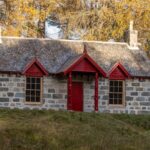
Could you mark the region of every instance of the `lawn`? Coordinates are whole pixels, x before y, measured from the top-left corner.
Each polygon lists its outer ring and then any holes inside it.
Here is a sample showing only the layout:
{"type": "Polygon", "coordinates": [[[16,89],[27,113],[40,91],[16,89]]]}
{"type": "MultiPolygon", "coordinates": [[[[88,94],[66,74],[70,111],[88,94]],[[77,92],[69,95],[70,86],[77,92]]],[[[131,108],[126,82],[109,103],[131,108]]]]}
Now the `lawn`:
{"type": "Polygon", "coordinates": [[[36,110],[18,110],[0,109],[0,150],[150,150],[150,115],[138,115],[140,116],[132,115],[127,115],[123,114],[119,115],[92,113],[79,113],[75,112],[53,111],[48,111],[44,110],[40,111],[36,110]]]}

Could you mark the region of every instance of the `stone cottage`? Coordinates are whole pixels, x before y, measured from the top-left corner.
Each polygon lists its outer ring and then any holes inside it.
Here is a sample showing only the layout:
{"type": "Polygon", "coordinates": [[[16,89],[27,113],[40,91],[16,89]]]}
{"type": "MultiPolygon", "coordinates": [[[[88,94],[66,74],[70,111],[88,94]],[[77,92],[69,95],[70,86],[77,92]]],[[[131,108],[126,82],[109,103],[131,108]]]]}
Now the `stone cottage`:
{"type": "Polygon", "coordinates": [[[143,50],[141,50],[137,42],[137,31],[134,31],[131,23],[130,32],[130,44],[125,43],[89,41],[77,41],[59,40],[41,39],[23,38],[1,37],[0,44],[0,107],[16,108],[23,109],[47,109],[81,111],[85,111],[89,112],[94,111],[116,113],[131,113],[138,114],[145,113],[150,114],[150,61],[143,50]]]}

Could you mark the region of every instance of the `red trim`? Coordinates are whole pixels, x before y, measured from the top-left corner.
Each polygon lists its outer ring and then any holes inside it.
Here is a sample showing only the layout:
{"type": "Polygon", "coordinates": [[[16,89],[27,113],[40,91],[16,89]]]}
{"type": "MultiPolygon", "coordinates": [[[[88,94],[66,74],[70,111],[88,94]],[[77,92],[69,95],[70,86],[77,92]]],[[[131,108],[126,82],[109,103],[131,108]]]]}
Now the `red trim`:
{"type": "MultiPolygon", "coordinates": [[[[2,74],[6,74],[17,75],[21,75],[24,73],[17,71],[4,71],[0,70],[1,75],[2,74]]],[[[146,76],[130,76],[130,79],[134,79],[134,78],[138,79],[136,78],[141,79],[141,78],[144,79],[150,79],[150,77],[146,76]]],[[[64,75],[64,73],[49,73],[49,75],[54,75],[59,76],[60,75],[64,75]]]]}
{"type": "Polygon", "coordinates": [[[94,67],[97,71],[98,73],[102,74],[103,77],[106,77],[106,74],[103,70],[90,56],[85,52],[84,52],[82,56],[76,60],[73,64],[68,67],[64,72],[65,75],[73,70],[73,68],[77,65],[79,65],[82,60],[86,58],[94,67]]]}
{"type": "Polygon", "coordinates": [[[71,100],[72,94],[72,73],[70,71],[68,78],[68,98],[67,105],[67,109],[70,110],[72,109],[72,104],[71,100]]]}
{"type": "Polygon", "coordinates": [[[127,78],[131,78],[131,75],[129,73],[124,67],[121,63],[116,63],[111,69],[108,73],[108,77],[111,79],[118,80],[120,79],[123,80],[127,78]],[[119,74],[121,75],[118,75],[119,74]]]}
{"type": "MultiPolygon", "coordinates": [[[[40,62],[35,58],[36,59],[34,59],[28,64],[27,65],[22,73],[23,75],[27,75],[32,76],[31,74],[28,74],[28,72],[33,65],[36,65],[41,71],[40,76],[46,75],[50,74],[48,72],[40,62]]],[[[35,76],[34,73],[33,76],[35,76]]]]}
{"type": "Polygon", "coordinates": [[[74,68],[72,70],[73,73],[74,71],[76,72],[80,72],[91,73],[89,72],[94,73],[99,71],[94,67],[93,66],[85,57],[79,64],[79,65],[74,66],[74,68]]]}
{"type": "Polygon", "coordinates": [[[94,98],[95,102],[95,111],[98,111],[98,82],[99,78],[98,80],[99,77],[97,72],[95,75],[95,100],[94,98]]]}

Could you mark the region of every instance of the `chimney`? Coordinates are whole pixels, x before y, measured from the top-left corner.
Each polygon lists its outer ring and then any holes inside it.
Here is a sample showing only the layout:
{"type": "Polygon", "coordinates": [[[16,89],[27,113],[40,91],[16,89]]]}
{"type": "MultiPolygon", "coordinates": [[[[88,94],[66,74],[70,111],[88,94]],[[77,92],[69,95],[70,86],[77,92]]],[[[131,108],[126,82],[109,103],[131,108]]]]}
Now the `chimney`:
{"type": "Polygon", "coordinates": [[[2,26],[0,24],[0,45],[2,42],[2,26]]]}
{"type": "Polygon", "coordinates": [[[131,22],[130,20],[130,25],[129,34],[130,34],[129,41],[130,39],[129,43],[130,49],[137,50],[139,49],[138,44],[139,46],[138,39],[138,31],[133,29],[134,24],[133,20],[131,22]]]}

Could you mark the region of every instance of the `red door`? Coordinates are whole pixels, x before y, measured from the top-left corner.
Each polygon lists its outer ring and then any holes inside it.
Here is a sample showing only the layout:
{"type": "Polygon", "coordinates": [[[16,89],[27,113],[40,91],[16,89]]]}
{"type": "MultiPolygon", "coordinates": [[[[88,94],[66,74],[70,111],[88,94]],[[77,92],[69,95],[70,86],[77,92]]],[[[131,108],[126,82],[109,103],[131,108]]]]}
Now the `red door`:
{"type": "Polygon", "coordinates": [[[81,82],[73,82],[72,85],[72,96],[71,100],[72,106],[72,110],[77,111],[83,111],[83,83],[81,82]]]}

